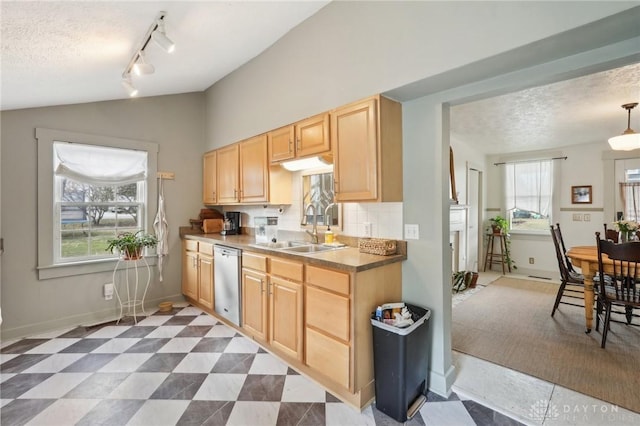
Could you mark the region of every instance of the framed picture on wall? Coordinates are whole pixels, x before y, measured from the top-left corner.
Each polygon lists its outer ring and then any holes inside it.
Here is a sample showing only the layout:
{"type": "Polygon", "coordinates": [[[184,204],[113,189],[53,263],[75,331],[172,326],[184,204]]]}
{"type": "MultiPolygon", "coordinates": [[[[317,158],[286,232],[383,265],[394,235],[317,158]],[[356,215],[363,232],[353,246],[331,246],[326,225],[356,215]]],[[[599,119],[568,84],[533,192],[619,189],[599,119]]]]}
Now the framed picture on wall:
{"type": "Polygon", "coordinates": [[[581,185],[583,186],[571,186],[571,196],[572,204],[592,204],[592,186],[581,185]]]}

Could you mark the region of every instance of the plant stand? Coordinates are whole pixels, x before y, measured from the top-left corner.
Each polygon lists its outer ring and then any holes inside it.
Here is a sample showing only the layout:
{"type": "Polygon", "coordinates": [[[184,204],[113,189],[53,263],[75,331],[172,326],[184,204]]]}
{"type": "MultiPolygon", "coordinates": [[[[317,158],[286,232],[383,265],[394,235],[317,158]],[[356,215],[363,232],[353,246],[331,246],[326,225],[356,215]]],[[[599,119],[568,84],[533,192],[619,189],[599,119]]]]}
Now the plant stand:
{"type": "Polygon", "coordinates": [[[149,265],[144,257],[136,259],[119,259],[114,268],[112,279],[113,279],[114,289],[120,308],[119,318],[117,324],[122,320],[124,309],[127,308],[127,314],[132,315],[137,325],[137,308],[140,307],[142,314],[146,315],[144,308],[144,301],[149,286],[151,274],[149,265]],[[146,266],[147,275],[146,284],[144,284],[144,289],[140,297],[139,292],[143,287],[140,283],[140,278],[138,269],[146,266]],[[126,298],[120,296],[118,287],[124,283],[126,290],[126,298]],[[121,280],[115,280],[119,274],[121,280]],[[129,278],[133,275],[132,279],[129,278]]]}
{"type": "Polygon", "coordinates": [[[500,234],[492,233],[487,235],[487,245],[483,272],[487,270],[487,266],[490,271],[493,264],[498,264],[502,266],[502,273],[505,274],[505,264],[508,268],[508,270],[511,274],[511,266],[507,260],[507,252],[506,254],[507,247],[506,234],[500,234]],[[494,242],[497,237],[498,237],[500,253],[494,253],[494,242]]]}

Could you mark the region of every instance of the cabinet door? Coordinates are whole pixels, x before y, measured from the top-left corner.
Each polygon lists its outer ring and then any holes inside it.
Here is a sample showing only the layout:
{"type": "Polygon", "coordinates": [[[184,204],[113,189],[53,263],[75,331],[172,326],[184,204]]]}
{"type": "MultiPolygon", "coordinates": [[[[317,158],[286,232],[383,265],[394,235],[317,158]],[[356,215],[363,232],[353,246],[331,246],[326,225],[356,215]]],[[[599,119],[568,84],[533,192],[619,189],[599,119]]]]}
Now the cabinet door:
{"type": "Polygon", "coordinates": [[[208,205],[213,205],[217,203],[216,190],[217,192],[216,183],[216,169],[217,155],[216,151],[207,152],[203,157],[203,204],[208,205]]]}
{"type": "Polygon", "coordinates": [[[217,185],[217,198],[219,204],[231,203],[235,203],[239,202],[239,144],[233,144],[233,145],[219,149],[217,153],[216,179],[217,185]]]}
{"type": "Polygon", "coordinates": [[[322,331],[327,334],[346,342],[350,342],[350,326],[351,322],[350,307],[350,302],[348,297],[325,291],[321,289],[311,286],[307,286],[305,295],[306,317],[306,323],[307,327],[312,327],[322,331]]]}
{"type": "Polygon", "coordinates": [[[268,202],[269,174],[267,152],[267,144],[266,135],[260,135],[240,143],[240,201],[249,203],[254,202],[268,202]]]}
{"type": "Polygon", "coordinates": [[[296,123],[295,127],[296,145],[296,157],[304,157],[329,152],[331,148],[329,129],[329,114],[321,114],[296,123]]]}
{"type": "Polygon", "coordinates": [[[214,310],[214,261],[213,257],[200,254],[199,256],[199,265],[198,290],[198,299],[199,303],[208,308],[214,310]]]}
{"type": "Polygon", "coordinates": [[[295,137],[294,126],[290,125],[275,130],[268,133],[269,161],[273,163],[294,158],[295,153],[294,150],[294,141],[295,137]]]}
{"type": "Polygon", "coordinates": [[[268,307],[267,302],[268,298],[267,289],[267,282],[266,275],[261,273],[245,269],[242,269],[242,326],[248,333],[261,340],[267,341],[267,319],[268,307]]]}
{"type": "Polygon", "coordinates": [[[305,357],[306,364],[311,367],[319,373],[327,377],[346,388],[350,388],[350,381],[349,377],[350,367],[350,350],[349,346],[343,343],[310,328],[306,328],[305,335],[306,342],[305,357]]]}
{"type": "Polygon", "coordinates": [[[288,355],[302,361],[303,323],[302,313],[303,308],[302,285],[274,277],[270,277],[270,344],[274,347],[284,352],[288,355]]]}
{"type": "MultiPolygon", "coordinates": [[[[377,182],[378,183],[377,127],[376,100],[371,99],[366,101],[341,108],[331,113],[331,133],[335,151],[334,166],[335,192],[336,201],[357,201],[376,200],[378,196],[377,182]]],[[[399,169],[397,173],[403,173],[399,169]]]]}
{"type": "Polygon", "coordinates": [[[196,252],[188,251],[183,251],[183,263],[182,292],[184,295],[194,300],[198,300],[198,255],[196,252]]]}

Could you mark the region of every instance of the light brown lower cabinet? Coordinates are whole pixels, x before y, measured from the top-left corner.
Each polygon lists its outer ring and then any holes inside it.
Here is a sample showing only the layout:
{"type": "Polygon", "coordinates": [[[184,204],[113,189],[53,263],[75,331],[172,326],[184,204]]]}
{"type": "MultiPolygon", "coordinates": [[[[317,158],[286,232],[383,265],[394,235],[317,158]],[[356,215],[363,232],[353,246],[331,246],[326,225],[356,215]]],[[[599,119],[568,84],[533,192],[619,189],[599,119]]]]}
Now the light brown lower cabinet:
{"type": "Polygon", "coordinates": [[[182,283],[182,293],[189,298],[197,302],[203,307],[214,310],[214,267],[213,244],[191,240],[183,240],[182,283]]]}
{"type": "Polygon", "coordinates": [[[395,263],[364,271],[348,272],[312,265],[283,258],[244,251],[242,279],[243,293],[243,331],[255,339],[292,366],[315,380],[344,401],[357,408],[363,408],[373,400],[375,394],[373,364],[372,333],[370,321],[370,315],[377,305],[392,301],[401,301],[402,280],[401,275],[401,263],[395,263]]]}
{"type": "Polygon", "coordinates": [[[302,283],[293,280],[302,281],[303,263],[281,259],[271,258],[259,254],[243,252],[242,294],[243,329],[254,338],[271,347],[283,355],[298,360],[302,360],[302,306],[303,302],[302,291],[302,283]]]}

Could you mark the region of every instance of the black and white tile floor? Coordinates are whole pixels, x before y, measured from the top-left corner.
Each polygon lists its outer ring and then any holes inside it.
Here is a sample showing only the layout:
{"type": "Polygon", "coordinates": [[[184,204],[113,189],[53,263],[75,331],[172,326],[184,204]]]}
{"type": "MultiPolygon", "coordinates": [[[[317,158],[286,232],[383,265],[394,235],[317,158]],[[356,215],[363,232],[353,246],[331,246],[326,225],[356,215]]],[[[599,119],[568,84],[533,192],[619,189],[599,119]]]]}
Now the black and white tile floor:
{"type": "MultiPolygon", "coordinates": [[[[359,412],[341,402],[312,381],[297,373],[249,339],[194,306],[184,306],[167,313],[154,313],[135,324],[130,319],[93,328],[81,327],[4,343],[0,352],[0,422],[3,426],[26,425],[243,425],[396,425],[396,421],[370,406],[359,412]]],[[[429,392],[428,401],[407,425],[515,425],[520,423],[470,400],[461,400],[454,394],[447,400],[429,392]]]]}

